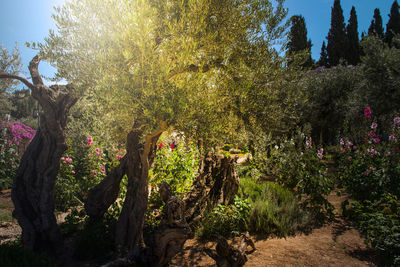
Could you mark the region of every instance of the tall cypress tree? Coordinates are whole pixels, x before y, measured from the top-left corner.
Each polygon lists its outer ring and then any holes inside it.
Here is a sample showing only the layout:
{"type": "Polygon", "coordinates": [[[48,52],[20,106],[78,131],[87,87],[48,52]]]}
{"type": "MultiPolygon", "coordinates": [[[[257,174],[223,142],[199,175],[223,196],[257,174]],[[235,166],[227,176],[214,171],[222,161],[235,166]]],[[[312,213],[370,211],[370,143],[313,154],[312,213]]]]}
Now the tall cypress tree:
{"type": "Polygon", "coordinates": [[[327,67],[328,65],[328,57],[326,47],[325,41],[324,40],[321,48],[320,57],[320,58],[318,62],[318,65],[321,66],[327,67]]]}
{"type": "Polygon", "coordinates": [[[398,0],[395,0],[392,5],[389,17],[389,20],[386,26],[386,30],[385,41],[390,45],[395,34],[399,34],[400,32],[400,20],[399,5],[397,1],[398,0]]]}
{"type": "Polygon", "coordinates": [[[346,51],[346,59],[349,64],[356,65],[360,62],[360,48],[358,30],[358,26],[357,15],[355,9],[355,7],[353,6],[350,13],[350,18],[346,30],[348,43],[347,45],[348,49],[346,51]]]}
{"type": "Polygon", "coordinates": [[[328,65],[331,66],[337,66],[341,58],[345,59],[345,53],[347,46],[345,27],[344,19],[343,15],[343,11],[340,4],[340,0],[335,0],[332,8],[331,23],[331,27],[328,33],[327,40],[328,41],[327,45],[328,65]]]}
{"type": "Polygon", "coordinates": [[[375,35],[380,38],[383,38],[384,36],[384,31],[382,23],[382,18],[380,14],[380,11],[377,7],[374,11],[373,19],[368,30],[368,35],[375,35]]]}
{"type": "Polygon", "coordinates": [[[310,54],[307,60],[301,65],[304,67],[309,67],[312,65],[311,50],[311,40],[307,40],[307,30],[304,17],[300,15],[296,15],[291,17],[290,22],[291,20],[291,26],[289,34],[289,41],[287,45],[288,54],[292,54],[306,50],[310,54]]]}

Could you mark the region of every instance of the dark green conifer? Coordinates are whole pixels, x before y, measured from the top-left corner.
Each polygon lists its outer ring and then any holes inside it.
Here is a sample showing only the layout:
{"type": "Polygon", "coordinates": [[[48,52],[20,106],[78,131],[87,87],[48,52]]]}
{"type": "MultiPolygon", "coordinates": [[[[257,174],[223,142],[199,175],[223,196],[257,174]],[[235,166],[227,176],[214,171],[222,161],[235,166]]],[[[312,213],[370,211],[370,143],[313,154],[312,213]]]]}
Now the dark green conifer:
{"type": "Polygon", "coordinates": [[[350,13],[350,18],[346,30],[348,43],[346,53],[346,59],[349,64],[356,65],[360,62],[360,47],[358,31],[358,24],[356,10],[355,12],[355,7],[353,6],[350,13]]]}
{"type": "Polygon", "coordinates": [[[340,59],[344,59],[347,47],[347,40],[346,36],[344,19],[343,15],[343,11],[340,4],[340,0],[335,0],[332,8],[331,23],[331,27],[328,33],[327,39],[328,43],[327,44],[328,66],[335,66],[339,64],[340,59]]]}
{"type": "Polygon", "coordinates": [[[328,65],[328,57],[326,47],[325,41],[324,40],[321,48],[320,58],[318,62],[318,65],[321,66],[327,67],[328,65]]]}
{"type": "Polygon", "coordinates": [[[392,5],[389,17],[389,20],[386,26],[386,30],[385,41],[390,45],[395,34],[399,34],[400,32],[400,20],[399,5],[397,1],[398,0],[395,0],[392,5]]]}
{"type": "Polygon", "coordinates": [[[311,50],[312,45],[311,40],[307,40],[307,30],[304,17],[300,15],[296,15],[291,17],[290,22],[291,20],[291,26],[289,34],[289,41],[287,45],[288,53],[290,55],[299,52],[306,51],[309,55],[307,61],[300,65],[304,67],[309,67],[312,65],[311,50]]]}
{"type": "Polygon", "coordinates": [[[382,18],[380,14],[380,11],[377,7],[374,11],[373,19],[368,30],[368,35],[374,35],[382,39],[384,35],[384,31],[382,23],[382,18]]]}

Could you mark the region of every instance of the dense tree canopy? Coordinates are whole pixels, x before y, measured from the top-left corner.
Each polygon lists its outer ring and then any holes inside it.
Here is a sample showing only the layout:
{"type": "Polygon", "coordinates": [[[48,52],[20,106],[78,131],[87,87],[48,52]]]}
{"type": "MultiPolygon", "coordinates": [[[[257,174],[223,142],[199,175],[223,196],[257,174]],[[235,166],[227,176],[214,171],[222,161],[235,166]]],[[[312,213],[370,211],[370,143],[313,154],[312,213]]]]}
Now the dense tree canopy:
{"type": "Polygon", "coordinates": [[[151,132],[164,120],[188,133],[205,138],[212,139],[226,131],[223,126],[228,124],[230,97],[238,87],[238,81],[251,70],[262,69],[268,66],[274,55],[270,45],[283,33],[284,28],[279,26],[285,16],[283,1],[279,1],[275,11],[270,1],[243,1],[237,2],[221,1],[108,1],[84,0],[86,1],[72,1],[57,10],[55,17],[59,33],[51,33],[42,48],[47,57],[57,64],[59,75],[74,82],[83,93],[91,95],[104,104],[106,113],[118,122],[116,130],[122,137],[130,129],[133,119],[142,121],[151,132]]]}
{"type": "Polygon", "coordinates": [[[304,17],[300,15],[295,15],[290,18],[291,26],[289,33],[288,40],[287,48],[289,56],[299,52],[305,52],[307,53],[305,61],[301,65],[305,67],[309,67],[312,65],[311,50],[311,45],[312,47],[311,40],[307,40],[307,30],[304,17]]]}
{"type": "Polygon", "coordinates": [[[383,38],[384,34],[384,31],[382,23],[382,18],[380,14],[380,11],[377,7],[374,11],[373,20],[372,20],[368,30],[368,35],[375,35],[379,37],[379,38],[383,38]]]}

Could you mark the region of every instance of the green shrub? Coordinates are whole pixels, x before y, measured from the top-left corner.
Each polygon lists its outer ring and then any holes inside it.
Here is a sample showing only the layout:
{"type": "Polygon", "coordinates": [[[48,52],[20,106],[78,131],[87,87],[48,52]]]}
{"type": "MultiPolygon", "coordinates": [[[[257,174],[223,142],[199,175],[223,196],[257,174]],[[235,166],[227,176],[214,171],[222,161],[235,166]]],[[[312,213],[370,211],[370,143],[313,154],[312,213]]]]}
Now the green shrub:
{"type": "Polygon", "coordinates": [[[232,149],[234,147],[233,144],[225,144],[222,146],[222,150],[229,152],[231,148],[232,149]]]}
{"type": "MultiPolygon", "coordinates": [[[[167,182],[171,187],[172,191],[181,194],[189,189],[198,170],[200,161],[200,152],[194,140],[180,140],[179,143],[168,145],[162,141],[158,146],[157,153],[152,167],[149,174],[150,178],[150,183],[152,186],[153,192],[156,193],[158,184],[162,182],[167,182]]],[[[152,199],[158,197],[153,195],[152,199]]]]}
{"type": "Polygon", "coordinates": [[[329,175],[326,162],[324,161],[325,153],[323,148],[317,149],[312,145],[311,138],[306,137],[303,133],[299,132],[294,138],[273,141],[272,139],[265,140],[264,149],[259,151],[255,157],[255,163],[258,167],[265,175],[274,177],[278,183],[292,191],[298,199],[302,201],[303,208],[311,211],[316,219],[322,221],[328,218],[333,219],[333,207],[326,198],[330,193],[333,187],[333,181],[329,175]]]}
{"type": "Polygon", "coordinates": [[[241,180],[239,193],[241,197],[246,198],[250,201],[250,211],[247,220],[247,227],[249,231],[261,234],[274,234],[280,236],[285,236],[305,227],[310,223],[311,219],[307,212],[301,209],[296,198],[292,192],[276,183],[268,182],[258,183],[251,178],[242,178],[241,180]]]}
{"type": "Polygon", "coordinates": [[[196,234],[199,238],[209,239],[218,235],[229,237],[237,235],[241,232],[246,230],[246,220],[247,220],[250,207],[249,203],[246,199],[242,199],[235,197],[233,204],[227,206],[223,205],[219,205],[207,214],[201,223],[200,227],[197,229],[196,234]]]}
{"type": "Polygon", "coordinates": [[[357,202],[351,203],[349,210],[344,210],[345,214],[355,221],[358,229],[360,229],[366,236],[366,243],[370,243],[374,249],[376,249],[380,255],[383,263],[387,266],[400,266],[400,202],[395,195],[388,194],[384,194],[380,201],[372,202],[368,200],[361,202],[357,202]]]}
{"type": "Polygon", "coordinates": [[[0,266],[25,267],[53,267],[57,266],[52,260],[48,259],[45,255],[37,254],[31,251],[24,248],[17,242],[8,242],[0,245],[0,266]]]}

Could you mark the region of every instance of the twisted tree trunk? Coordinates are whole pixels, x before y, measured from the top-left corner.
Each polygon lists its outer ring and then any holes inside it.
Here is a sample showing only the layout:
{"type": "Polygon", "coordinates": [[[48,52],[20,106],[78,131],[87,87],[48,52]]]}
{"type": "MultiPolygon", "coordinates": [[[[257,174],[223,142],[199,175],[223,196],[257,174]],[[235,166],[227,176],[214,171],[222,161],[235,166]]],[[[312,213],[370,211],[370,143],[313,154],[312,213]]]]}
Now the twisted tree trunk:
{"type": "Polygon", "coordinates": [[[239,187],[239,178],[234,168],[235,162],[233,159],[219,155],[208,153],[206,157],[202,161],[198,176],[194,180],[191,190],[186,194],[183,200],[185,204],[185,217],[188,223],[192,226],[201,220],[205,212],[213,208],[219,204],[226,205],[231,203],[239,187]]]}
{"type": "Polygon", "coordinates": [[[74,94],[74,90],[71,85],[63,86],[56,85],[48,87],[44,85],[38,71],[38,67],[40,60],[39,56],[35,56],[29,64],[29,69],[32,79],[33,84],[21,77],[0,72],[0,78],[9,78],[19,80],[31,89],[33,98],[38,101],[43,110],[40,115],[41,123],[35,137],[29,145],[23,156],[14,180],[11,197],[15,208],[13,214],[22,228],[22,239],[24,247],[37,251],[44,251],[51,255],[55,255],[61,253],[63,243],[61,234],[56,222],[54,214],[54,198],[53,194],[56,177],[58,173],[60,165],[60,158],[67,147],[65,130],[67,124],[68,112],[78,99],[74,94]]]}

